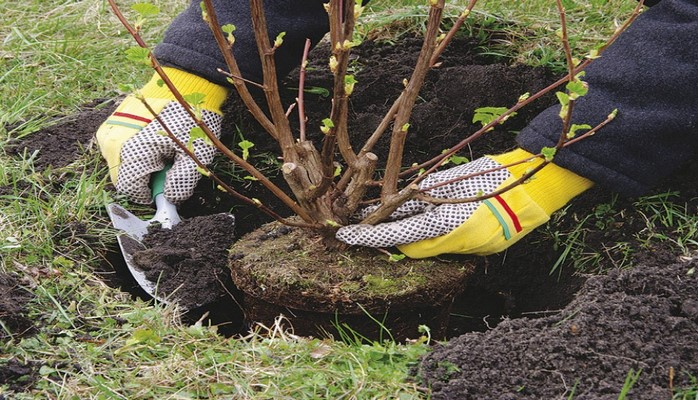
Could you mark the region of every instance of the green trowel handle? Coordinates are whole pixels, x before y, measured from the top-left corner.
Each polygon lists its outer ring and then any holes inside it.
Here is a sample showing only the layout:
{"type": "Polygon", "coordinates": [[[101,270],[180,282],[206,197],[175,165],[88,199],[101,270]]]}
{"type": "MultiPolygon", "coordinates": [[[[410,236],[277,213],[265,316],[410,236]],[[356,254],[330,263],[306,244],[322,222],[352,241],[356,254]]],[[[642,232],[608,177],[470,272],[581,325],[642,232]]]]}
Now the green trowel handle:
{"type": "Polygon", "coordinates": [[[151,175],[151,190],[152,198],[154,201],[156,197],[164,192],[164,186],[167,173],[172,166],[172,163],[168,163],[162,170],[156,172],[151,175]]]}

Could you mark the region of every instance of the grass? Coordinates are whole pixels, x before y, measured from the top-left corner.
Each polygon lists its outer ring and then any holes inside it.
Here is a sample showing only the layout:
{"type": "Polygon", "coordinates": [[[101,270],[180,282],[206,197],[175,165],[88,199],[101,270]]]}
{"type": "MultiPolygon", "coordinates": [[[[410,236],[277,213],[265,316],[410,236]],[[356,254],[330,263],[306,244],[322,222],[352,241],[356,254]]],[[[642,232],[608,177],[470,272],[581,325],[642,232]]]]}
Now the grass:
{"type": "MultiPolygon", "coordinates": [[[[511,59],[516,62],[536,66],[542,66],[564,71],[564,58],[556,32],[560,25],[559,13],[554,1],[545,0],[505,1],[479,1],[473,12],[473,18],[467,20],[462,29],[463,33],[480,39],[484,42],[493,39],[498,44],[484,48],[482,52],[511,59]]],[[[635,3],[625,0],[613,0],[607,1],[595,0],[587,1],[563,0],[569,21],[584,21],[569,26],[571,48],[574,56],[581,58],[591,49],[603,43],[627,17],[632,11],[635,3]]],[[[428,10],[425,2],[409,1],[403,7],[395,7],[392,0],[375,0],[369,4],[363,27],[358,30],[364,37],[379,38],[390,40],[412,31],[415,26],[424,27],[423,22],[428,10]]],[[[466,1],[447,1],[447,17],[456,18],[465,7],[466,1]]]]}
{"type": "MultiPolygon", "coordinates": [[[[107,1],[81,1],[63,0],[58,2],[24,1],[8,1],[0,3],[2,49],[0,55],[0,125],[10,125],[9,134],[16,136],[25,135],[41,127],[50,117],[72,113],[82,104],[92,99],[115,96],[118,83],[143,81],[148,72],[125,63],[123,49],[130,44],[131,38],[111,14],[107,1]]],[[[181,0],[171,2],[156,0],[164,11],[156,20],[151,21],[147,36],[148,40],[158,40],[171,17],[188,2],[181,0]]],[[[127,5],[137,1],[127,0],[119,3],[127,5]]]]}
{"type": "MultiPolygon", "coordinates": [[[[0,153],[0,272],[20,276],[22,287],[34,295],[26,313],[41,328],[37,334],[26,338],[10,337],[0,344],[0,366],[13,360],[29,367],[36,384],[26,391],[11,391],[7,383],[0,386],[0,397],[19,399],[254,398],[427,398],[429,393],[409,379],[408,369],[429,349],[425,340],[405,345],[351,341],[348,333],[346,342],[296,337],[284,330],[283,319],[270,328],[261,327],[243,339],[227,339],[217,334],[215,327],[183,325],[176,307],[147,304],[105,284],[95,272],[113,238],[103,207],[113,194],[104,190],[106,173],[95,150],[66,168],[40,172],[33,169],[31,153],[20,159],[0,153]]],[[[109,11],[106,0],[24,1],[0,1],[0,40],[0,144],[4,147],[10,139],[29,135],[92,100],[119,96],[118,83],[141,82],[151,73],[124,61],[123,49],[132,45],[129,37],[109,11]]],[[[465,33],[485,38],[497,31],[498,45],[483,50],[533,65],[559,66],[563,57],[554,42],[557,17],[555,9],[543,0],[482,1],[482,7],[465,27],[465,33]]],[[[608,35],[633,5],[627,0],[568,2],[571,20],[585,18],[585,25],[572,27],[573,47],[582,53],[608,35]]],[[[425,7],[416,1],[374,0],[358,33],[393,40],[409,31],[424,14],[425,7]]],[[[647,240],[672,240],[661,237],[667,224],[682,232],[679,245],[687,252],[694,250],[695,236],[687,224],[695,224],[687,212],[668,198],[644,199],[641,206],[653,228],[647,240]]],[[[163,12],[149,23],[146,39],[155,44],[172,17],[187,4],[187,0],[168,1],[156,0],[163,12]]],[[[685,399],[696,398],[696,386],[677,393],[685,399]]],[[[8,334],[6,324],[0,325],[0,334],[8,334]]],[[[123,0],[124,9],[135,0],[123,0]]]]}
{"type": "Polygon", "coordinates": [[[687,374],[692,385],[675,390],[673,395],[672,400],[698,400],[698,379],[693,375],[687,374]]]}

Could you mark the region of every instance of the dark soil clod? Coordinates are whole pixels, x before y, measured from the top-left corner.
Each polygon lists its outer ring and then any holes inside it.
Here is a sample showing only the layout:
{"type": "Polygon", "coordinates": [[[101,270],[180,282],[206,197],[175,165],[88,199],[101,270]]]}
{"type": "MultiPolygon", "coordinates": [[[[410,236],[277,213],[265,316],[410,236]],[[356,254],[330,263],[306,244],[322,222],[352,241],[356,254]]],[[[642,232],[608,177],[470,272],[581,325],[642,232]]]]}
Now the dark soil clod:
{"type": "Polygon", "coordinates": [[[225,254],[235,238],[234,231],[234,218],[229,214],[224,213],[186,219],[171,229],[165,229],[158,226],[153,226],[143,240],[144,249],[133,254],[134,263],[143,270],[149,281],[158,283],[158,294],[166,298],[172,298],[185,309],[192,309],[208,305],[229,296],[231,284],[225,254]]]}

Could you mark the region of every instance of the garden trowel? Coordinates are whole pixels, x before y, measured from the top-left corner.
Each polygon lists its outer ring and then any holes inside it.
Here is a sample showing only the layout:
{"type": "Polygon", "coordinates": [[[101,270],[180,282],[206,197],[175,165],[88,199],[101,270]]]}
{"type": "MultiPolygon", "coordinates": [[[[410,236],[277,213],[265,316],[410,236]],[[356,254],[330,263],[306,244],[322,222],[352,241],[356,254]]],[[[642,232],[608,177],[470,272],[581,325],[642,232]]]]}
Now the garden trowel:
{"type": "Polygon", "coordinates": [[[151,224],[156,222],[161,224],[162,228],[170,229],[181,221],[175,205],[171,203],[165,198],[163,191],[166,173],[171,164],[161,171],[154,173],[151,180],[151,188],[153,199],[156,205],[156,212],[153,218],[149,220],[142,220],[116,203],[111,203],[106,206],[108,214],[114,227],[121,231],[117,236],[117,240],[127,266],[137,283],[152,297],[162,303],[167,304],[171,302],[157,294],[157,282],[149,281],[144,272],[133,260],[133,256],[136,252],[145,250],[142,240],[148,232],[148,228],[151,224]]]}

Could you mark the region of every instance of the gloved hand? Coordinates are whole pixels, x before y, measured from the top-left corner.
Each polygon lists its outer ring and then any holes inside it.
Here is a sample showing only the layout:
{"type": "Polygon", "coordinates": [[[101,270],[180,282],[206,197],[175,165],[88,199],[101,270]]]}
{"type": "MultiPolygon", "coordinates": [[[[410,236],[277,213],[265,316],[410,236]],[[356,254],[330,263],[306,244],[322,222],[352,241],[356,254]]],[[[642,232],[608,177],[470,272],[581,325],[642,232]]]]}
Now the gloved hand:
{"type": "MultiPolygon", "coordinates": [[[[101,125],[96,134],[96,138],[101,151],[109,166],[110,176],[118,191],[125,194],[134,202],[147,204],[152,201],[149,187],[150,173],[162,170],[167,162],[173,162],[172,168],[167,172],[164,188],[164,195],[171,203],[178,203],[190,197],[201,175],[198,171],[195,162],[166,135],[160,124],[146,108],[141,101],[133,96],[128,96],[108,119],[101,125]]],[[[202,119],[215,135],[220,136],[222,114],[220,108],[227,95],[227,89],[195,75],[173,68],[164,68],[167,75],[182,94],[199,93],[206,95],[202,106],[202,119]]],[[[167,87],[158,85],[159,76],[156,74],[140,91],[144,98],[177,138],[185,144],[189,142],[189,132],[196,124],[186,111],[175,99],[167,87]]],[[[193,151],[199,160],[205,164],[211,163],[217,149],[198,138],[193,143],[193,151]]]]}
{"type": "MultiPolygon", "coordinates": [[[[433,205],[420,200],[410,200],[397,209],[391,216],[394,221],[374,225],[351,225],[340,228],[336,235],[337,239],[351,245],[374,247],[386,247],[397,246],[401,252],[412,258],[421,258],[450,253],[486,255],[502,251],[520,239],[535,228],[549,220],[551,214],[563,206],[574,197],[592,186],[592,182],[554,164],[549,164],[524,183],[504,193],[482,201],[465,203],[433,205]]],[[[543,161],[536,160],[459,181],[430,190],[428,194],[437,198],[452,199],[467,198],[490,193],[509,184],[543,161]]],[[[524,150],[519,149],[497,156],[486,156],[465,164],[431,174],[420,183],[420,188],[425,188],[463,176],[519,161],[533,156],[524,150]]],[[[360,214],[365,215],[372,209],[365,209],[360,214]]]]}

